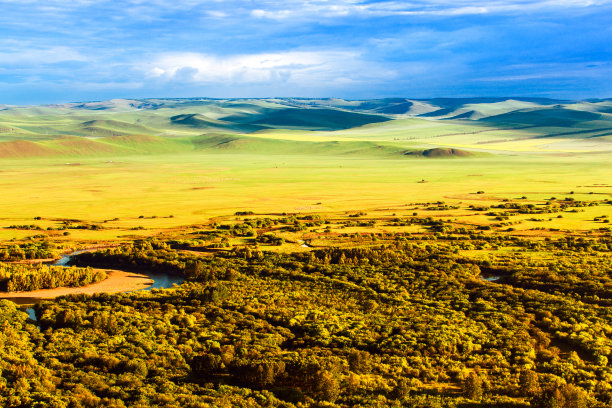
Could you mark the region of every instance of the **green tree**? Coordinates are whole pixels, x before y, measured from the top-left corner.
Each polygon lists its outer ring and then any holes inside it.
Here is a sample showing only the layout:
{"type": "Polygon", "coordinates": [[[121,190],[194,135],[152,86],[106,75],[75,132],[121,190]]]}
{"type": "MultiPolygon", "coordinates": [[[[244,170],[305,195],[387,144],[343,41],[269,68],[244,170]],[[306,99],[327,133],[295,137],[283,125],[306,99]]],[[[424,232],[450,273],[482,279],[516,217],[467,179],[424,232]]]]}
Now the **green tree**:
{"type": "Polygon", "coordinates": [[[327,371],[322,371],[318,373],[318,380],[315,391],[315,394],[318,399],[330,402],[334,402],[338,397],[340,393],[340,386],[338,381],[332,373],[327,371]]]}
{"type": "Polygon", "coordinates": [[[539,383],[538,374],[531,370],[525,370],[520,373],[519,380],[519,386],[520,394],[525,397],[533,397],[539,394],[541,390],[539,383]]]}
{"type": "Polygon", "coordinates": [[[371,355],[366,351],[358,350],[354,350],[349,353],[348,357],[348,361],[351,371],[358,373],[369,373],[371,369],[372,362],[371,355]]]}
{"type": "Polygon", "coordinates": [[[463,387],[464,396],[470,399],[478,401],[482,398],[483,390],[483,382],[479,375],[475,372],[471,372],[467,377],[464,382],[463,387]]]}

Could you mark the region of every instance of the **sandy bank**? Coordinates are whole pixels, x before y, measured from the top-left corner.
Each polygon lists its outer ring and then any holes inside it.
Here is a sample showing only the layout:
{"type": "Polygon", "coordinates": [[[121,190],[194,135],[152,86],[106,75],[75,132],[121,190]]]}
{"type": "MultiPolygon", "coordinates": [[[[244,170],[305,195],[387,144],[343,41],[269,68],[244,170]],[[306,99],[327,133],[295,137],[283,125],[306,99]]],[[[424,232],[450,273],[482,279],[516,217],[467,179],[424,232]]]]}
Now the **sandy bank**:
{"type": "Polygon", "coordinates": [[[99,282],[81,287],[61,287],[53,289],[44,289],[26,292],[0,292],[0,299],[10,299],[21,304],[20,300],[24,301],[34,299],[48,299],[71,294],[92,294],[104,292],[107,293],[112,293],[132,291],[144,289],[150,286],[154,283],[153,279],[143,274],[129,272],[116,270],[107,270],[108,278],[99,282]]]}

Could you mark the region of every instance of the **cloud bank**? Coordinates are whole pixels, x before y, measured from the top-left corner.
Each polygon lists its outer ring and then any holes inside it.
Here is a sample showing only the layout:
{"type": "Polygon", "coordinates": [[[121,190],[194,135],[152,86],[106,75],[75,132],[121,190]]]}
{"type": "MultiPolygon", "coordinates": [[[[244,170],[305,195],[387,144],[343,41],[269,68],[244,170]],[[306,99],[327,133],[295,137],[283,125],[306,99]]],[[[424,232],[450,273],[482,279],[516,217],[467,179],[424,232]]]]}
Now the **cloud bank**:
{"type": "Polygon", "coordinates": [[[355,98],[397,96],[412,97],[494,95],[527,95],[575,98],[611,96],[610,80],[612,0],[495,0],[485,1],[447,0],[378,1],[346,0],[148,0],[113,1],[109,0],[47,0],[0,0],[0,26],[4,35],[0,38],[0,85],[4,91],[1,103],[31,103],[102,99],[110,97],[186,96],[333,96],[355,98]]]}
{"type": "Polygon", "coordinates": [[[366,81],[384,77],[391,80],[396,72],[377,68],[374,63],[363,61],[358,53],[349,51],[290,51],[284,52],[222,56],[194,53],[168,53],[157,56],[151,63],[141,67],[149,78],[158,78],[171,81],[181,81],[208,84],[220,83],[233,84],[266,83],[272,82],[280,84],[285,83],[313,84],[321,82],[329,83],[352,81],[366,81]]]}

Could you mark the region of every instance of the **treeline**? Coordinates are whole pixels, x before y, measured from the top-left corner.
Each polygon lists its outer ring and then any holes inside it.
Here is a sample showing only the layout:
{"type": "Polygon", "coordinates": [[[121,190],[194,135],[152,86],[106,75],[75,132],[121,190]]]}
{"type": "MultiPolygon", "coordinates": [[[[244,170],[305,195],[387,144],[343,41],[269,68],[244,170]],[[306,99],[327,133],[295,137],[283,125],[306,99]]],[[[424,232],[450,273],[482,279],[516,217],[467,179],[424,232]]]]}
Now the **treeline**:
{"type": "Polygon", "coordinates": [[[184,277],[189,280],[202,281],[208,281],[225,278],[233,273],[232,268],[221,267],[217,264],[213,265],[210,259],[204,258],[188,253],[178,252],[171,247],[177,241],[165,242],[154,240],[145,240],[99,251],[82,253],[71,257],[71,263],[78,266],[95,266],[127,270],[148,272],[165,273],[184,277]]]}
{"type": "Polygon", "coordinates": [[[35,307],[41,331],[17,318],[18,324],[4,323],[11,335],[28,339],[24,350],[1,347],[0,406],[99,407],[297,407],[536,408],[603,408],[612,405],[612,369],[608,363],[612,349],[612,307],[580,297],[576,288],[611,272],[603,238],[590,240],[587,252],[578,244],[559,251],[551,242],[490,236],[433,235],[426,238],[385,234],[386,243],[348,248],[326,248],[289,254],[266,252],[251,246],[204,256],[172,250],[172,242],[148,240],[75,257],[79,262],[141,270],[170,271],[189,278],[179,288],[111,295],[73,295],[35,307]],[[502,272],[508,284],[482,281],[481,273],[502,272]],[[527,281],[553,280],[556,286],[527,286],[527,281]],[[472,255],[475,248],[486,251],[487,257],[472,255]],[[550,277],[541,275],[557,264],[550,277]],[[492,247],[507,249],[493,255],[492,247]]]}
{"type": "Polygon", "coordinates": [[[46,240],[42,240],[10,245],[11,246],[0,247],[0,261],[17,261],[29,259],[45,259],[56,258],[58,255],[58,250],[55,244],[46,240]]]}
{"type": "Polygon", "coordinates": [[[10,264],[0,263],[0,290],[10,292],[31,291],[41,289],[50,289],[60,287],[77,287],[101,281],[107,278],[106,272],[89,267],[83,268],[44,265],[40,264],[35,265],[29,264],[10,264]]]}

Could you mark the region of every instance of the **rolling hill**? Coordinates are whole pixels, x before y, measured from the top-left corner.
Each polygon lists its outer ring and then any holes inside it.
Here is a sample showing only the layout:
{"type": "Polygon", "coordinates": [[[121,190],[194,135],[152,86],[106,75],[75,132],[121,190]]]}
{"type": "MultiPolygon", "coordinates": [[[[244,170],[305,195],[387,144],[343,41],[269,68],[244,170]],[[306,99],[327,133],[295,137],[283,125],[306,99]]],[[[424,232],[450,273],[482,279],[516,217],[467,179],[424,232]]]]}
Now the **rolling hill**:
{"type": "Polygon", "coordinates": [[[0,113],[0,157],[6,158],[174,153],[183,152],[256,152],[263,153],[360,155],[439,158],[473,157],[474,153],[503,154],[580,154],[612,152],[612,100],[565,101],[546,98],[507,98],[421,99],[393,98],[369,100],[282,98],[256,99],[210,99],[206,98],[119,100],[24,107],[4,106],[0,113]]]}

